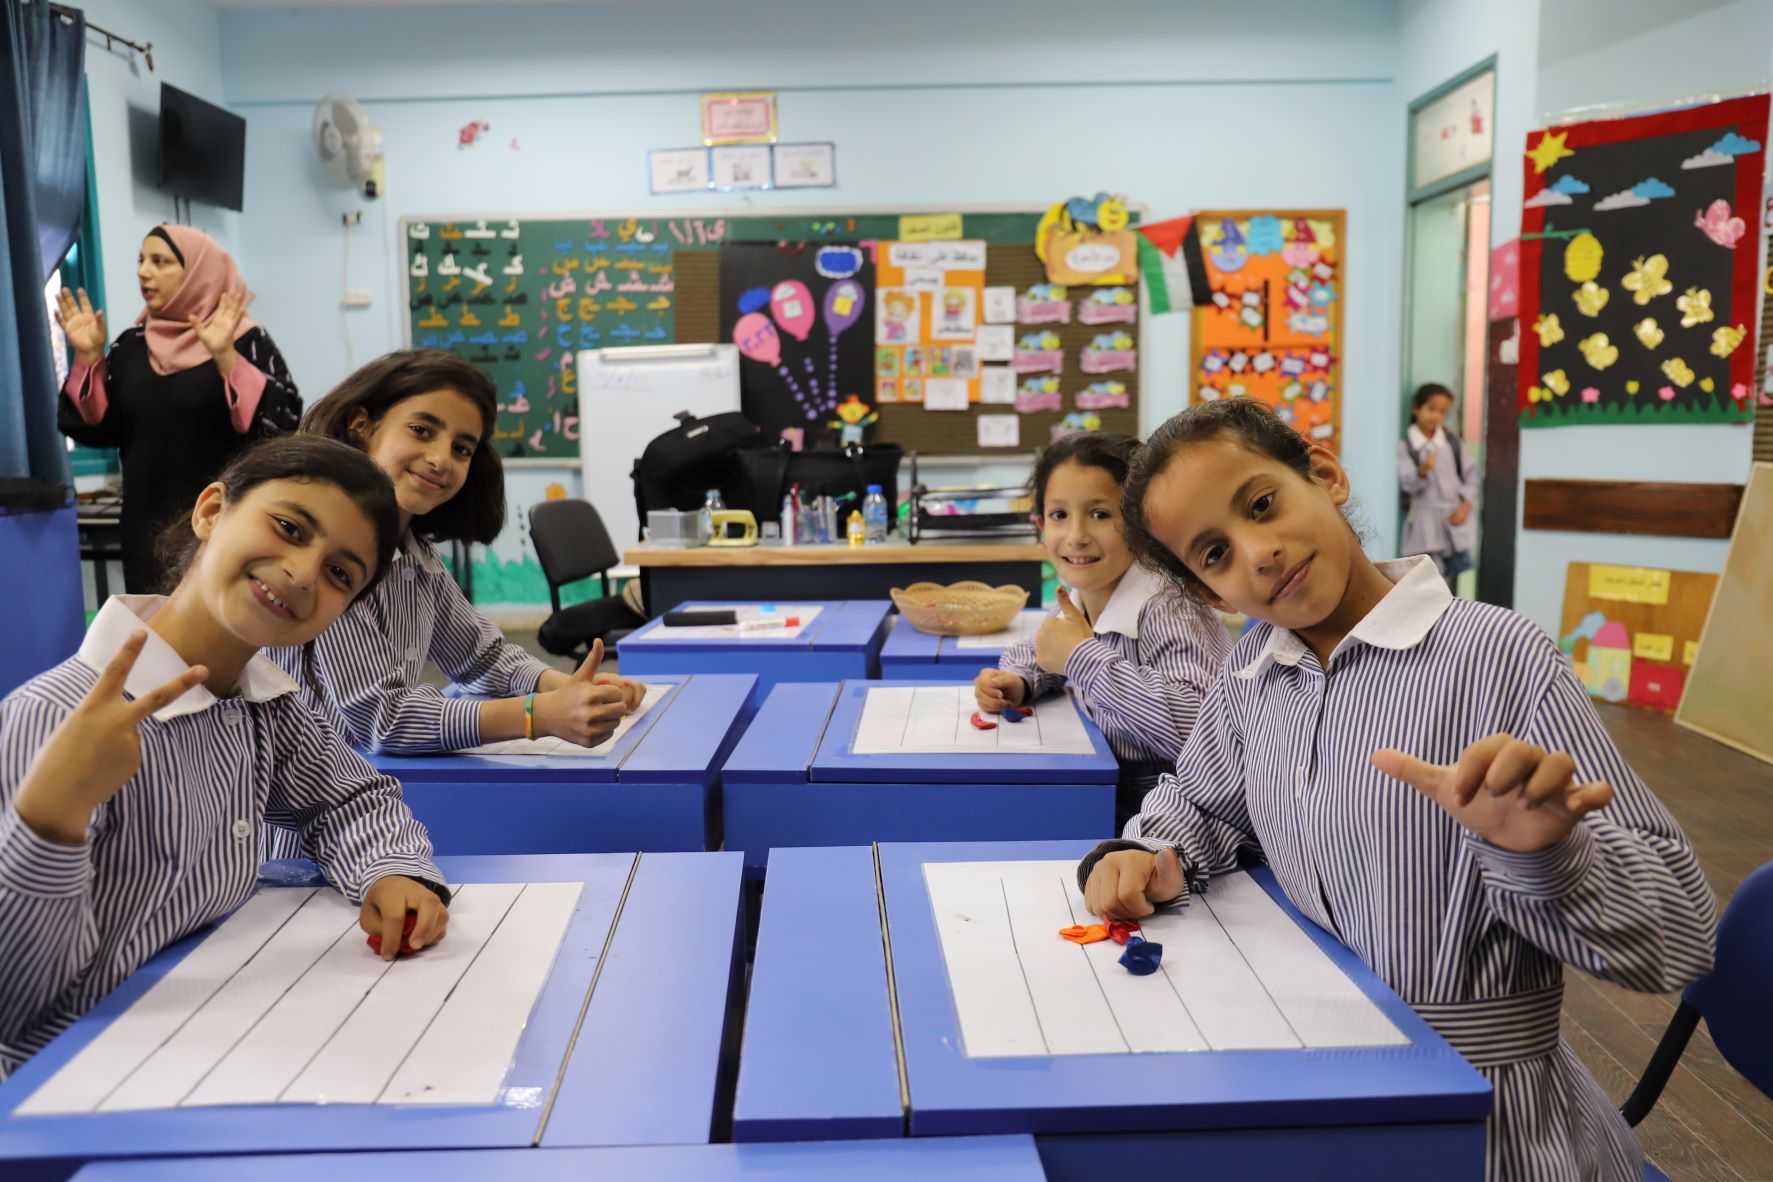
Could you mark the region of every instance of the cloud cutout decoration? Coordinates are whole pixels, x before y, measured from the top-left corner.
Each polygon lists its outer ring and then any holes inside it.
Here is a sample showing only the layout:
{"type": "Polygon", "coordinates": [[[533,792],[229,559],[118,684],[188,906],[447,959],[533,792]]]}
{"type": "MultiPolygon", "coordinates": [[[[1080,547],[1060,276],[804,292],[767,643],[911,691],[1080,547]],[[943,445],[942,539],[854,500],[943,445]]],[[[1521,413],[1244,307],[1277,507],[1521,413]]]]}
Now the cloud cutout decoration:
{"type": "Polygon", "coordinates": [[[1639,207],[1649,204],[1650,199],[1628,190],[1615,193],[1595,203],[1593,209],[1598,212],[1602,212],[1627,208],[1639,207]]]}
{"type": "Polygon", "coordinates": [[[1558,205],[1568,205],[1573,203],[1572,197],[1555,189],[1547,188],[1523,202],[1524,208],[1537,208],[1558,205]]]}
{"type": "Polygon", "coordinates": [[[1590,186],[1586,183],[1571,175],[1566,174],[1552,183],[1549,188],[1563,194],[1572,195],[1587,194],[1590,190],[1590,186]]]}
{"type": "Polygon", "coordinates": [[[1675,190],[1655,177],[1650,177],[1634,186],[1631,191],[1635,195],[1646,198],[1653,199],[1670,197],[1674,195],[1675,190]]]}
{"type": "Polygon", "coordinates": [[[1708,148],[1708,152],[1716,152],[1732,156],[1756,152],[1761,148],[1760,142],[1744,137],[1732,130],[1708,148]]]}
{"type": "Polygon", "coordinates": [[[1683,170],[1689,170],[1731,164],[1733,156],[1709,149],[1697,155],[1684,159],[1681,166],[1683,170]]]}

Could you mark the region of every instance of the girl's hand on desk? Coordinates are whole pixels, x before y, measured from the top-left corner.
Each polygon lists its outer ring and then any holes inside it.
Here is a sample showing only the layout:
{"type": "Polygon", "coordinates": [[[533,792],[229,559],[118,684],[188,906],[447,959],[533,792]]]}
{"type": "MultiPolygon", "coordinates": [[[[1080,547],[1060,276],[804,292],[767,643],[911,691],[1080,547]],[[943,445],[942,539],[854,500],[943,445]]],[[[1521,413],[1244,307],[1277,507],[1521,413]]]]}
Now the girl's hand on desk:
{"type": "Polygon", "coordinates": [[[1091,871],[1085,890],[1086,905],[1093,914],[1107,918],[1138,919],[1151,915],[1158,904],[1167,902],[1183,894],[1185,887],[1184,877],[1175,849],[1167,849],[1157,854],[1142,850],[1122,850],[1109,853],[1102,857],[1091,871]]]}
{"type": "Polygon", "coordinates": [[[398,875],[390,875],[377,880],[365,893],[360,913],[360,928],[370,935],[381,937],[381,959],[392,961],[401,950],[405,920],[410,912],[416,917],[412,933],[404,938],[414,952],[442,940],[447,930],[448,913],[439,896],[428,887],[409,877],[398,875]]]}
{"type": "Polygon", "coordinates": [[[1035,654],[1037,665],[1050,674],[1063,675],[1071,653],[1082,643],[1095,637],[1095,633],[1064,587],[1059,587],[1057,594],[1061,614],[1047,619],[1041,624],[1035,639],[1035,654]]]}
{"type": "Polygon", "coordinates": [[[1007,707],[1018,707],[1022,705],[1027,689],[1026,684],[1019,675],[999,669],[986,668],[980,671],[974,683],[976,702],[981,712],[997,714],[1007,707]]]}
{"type": "Polygon", "coordinates": [[[533,705],[537,734],[548,734],[581,746],[594,747],[610,737],[628,710],[625,693],[619,686],[599,683],[598,667],[604,654],[601,640],[595,640],[588,658],[561,688],[537,695],[533,705]]]}
{"type": "Polygon", "coordinates": [[[1574,760],[1564,752],[1552,752],[1500,732],[1467,746],[1456,765],[1434,765],[1394,749],[1375,751],[1371,762],[1381,771],[1414,787],[1474,834],[1497,847],[1516,852],[1536,852],[1563,840],[1584,816],[1609,804],[1613,790],[1607,782],[1576,783],[1574,760]]]}
{"type": "Polygon", "coordinates": [[[35,755],[14,804],[22,820],[45,839],[71,845],[83,844],[92,814],[140,770],[141,756],[137,726],[206,678],[206,667],[194,666],[150,692],[131,701],[123,697],[126,681],[148,637],[142,630],[127,639],[77,708],[59,725],[35,755]]]}
{"type": "Polygon", "coordinates": [[[595,675],[594,684],[601,686],[614,686],[622,691],[624,703],[624,713],[632,713],[642,703],[646,690],[642,683],[624,678],[618,675],[600,673],[595,675]]]}

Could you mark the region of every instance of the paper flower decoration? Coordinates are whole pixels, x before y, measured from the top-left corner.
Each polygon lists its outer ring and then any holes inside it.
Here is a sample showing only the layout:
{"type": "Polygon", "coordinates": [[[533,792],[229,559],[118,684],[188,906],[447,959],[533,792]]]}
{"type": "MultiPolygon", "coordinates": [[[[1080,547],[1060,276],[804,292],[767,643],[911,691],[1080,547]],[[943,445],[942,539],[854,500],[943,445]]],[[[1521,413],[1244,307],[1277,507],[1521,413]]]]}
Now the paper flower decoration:
{"type": "Polygon", "coordinates": [[[1601,394],[1600,390],[1594,386],[1584,387],[1581,391],[1581,400],[1585,403],[1593,404],[1598,402],[1601,394]]]}
{"type": "Polygon", "coordinates": [[[1570,385],[1566,374],[1562,369],[1558,369],[1541,376],[1541,384],[1559,396],[1567,395],[1570,385]]]}
{"type": "Polygon", "coordinates": [[[1677,298],[1676,304],[1682,313],[1681,326],[1688,328],[1711,320],[1715,317],[1711,307],[1711,294],[1708,289],[1690,287],[1683,295],[1677,298]]]}
{"type": "Polygon", "coordinates": [[[1597,317],[1610,300],[1610,292],[1592,281],[1584,282],[1574,293],[1572,297],[1581,313],[1590,317],[1597,317]]]}
{"type": "Polygon", "coordinates": [[[1572,239],[1566,249],[1564,259],[1565,273],[1571,281],[1580,284],[1594,279],[1600,274],[1603,258],[1602,244],[1591,233],[1583,232],[1572,239]]]}
{"type": "Polygon", "coordinates": [[[1648,304],[1651,300],[1672,290],[1674,285],[1666,278],[1669,262],[1665,255],[1657,254],[1644,258],[1635,259],[1630,272],[1622,279],[1622,286],[1633,293],[1633,301],[1640,306],[1648,304]]]}
{"type": "Polygon", "coordinates": [[[1603,333],[1595,333],[1580,342],[1578,346],[1588,364],[1596,370],[1605,370],[1619,359],[1619,348],[1610,343],[1607,335],[1603,333]]]}
{"type": "Polygon", "coordinates": [[[1641,384],[1636,378],[1625,382],[1625,390],[1628,395],[1635,395],[1641,390],[1641,384]]]}
{"type": "Polygon", "coordinates": [[[1671,401],[1675,396],[1675,391],[1673,387],[1666,385],[1658,388],[1658,395],[1661,400],[1666,401],[1671,401]]]}
{"type": "Polygon", "coordinates": [[[1633,326],[1633,331],[1638,340],[1645,348],[1654,350],[1664,339],[1665,334],[1654,318],[1647,317],[1633,326]]]}
{"type": "Polygon", "coordinates": [[[1550,391],[1544,389],[1538,385],[1534,385],[1529,387],[1528,393],[1529,401],[1535,404],[1542,401],[1549,401],[1553,396],[1550,391]]]}
{"type": "Polygon", "coordinates": [[[1565,335],[1556,312],[1540,315],[1533,326],[1542,347],[1548,347],[1564,339],[1565,335]]]}
{"type": "Polygon", "coordinates": [[[1738,325],[1733,327],[1729,326],[1721,326],[1713,331],[1710,352],[1719,357],[1728,357],[1741,343],[1747,335],[1746,327],[1738,325]]]}
{"type": "Polygon", "coordinates": [[[1660,367],[1662,371],[1674,385],[1683,389],[1693,383],[1696,377],[1694,371],[1679,357],[1666,359],[1660,367]]]}

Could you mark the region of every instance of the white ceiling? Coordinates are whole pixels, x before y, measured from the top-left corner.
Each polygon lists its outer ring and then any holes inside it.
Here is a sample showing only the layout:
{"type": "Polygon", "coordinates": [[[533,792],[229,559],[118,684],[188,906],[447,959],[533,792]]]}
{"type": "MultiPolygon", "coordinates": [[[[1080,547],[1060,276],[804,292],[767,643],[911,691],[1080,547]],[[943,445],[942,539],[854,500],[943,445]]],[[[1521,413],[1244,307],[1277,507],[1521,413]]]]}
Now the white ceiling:
{"type": "Polygon", "coordinates": [[[580,4],[632,2],[632,0],[209,0],[213,7],[226,11],[262,11],[321,8],[342,9],[348,8],[365,9],[436,7],[465,7],[474,6],[493,7],[529,4],[580,4]]]}

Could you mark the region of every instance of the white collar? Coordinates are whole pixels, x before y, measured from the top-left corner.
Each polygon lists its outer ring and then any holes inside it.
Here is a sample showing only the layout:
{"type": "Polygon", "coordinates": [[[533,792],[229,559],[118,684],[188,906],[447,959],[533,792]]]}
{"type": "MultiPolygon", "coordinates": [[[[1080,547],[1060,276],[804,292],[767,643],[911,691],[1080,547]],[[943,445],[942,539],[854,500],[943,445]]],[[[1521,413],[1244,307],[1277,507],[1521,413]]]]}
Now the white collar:
{"type": "Polygon", "coordinates": [[[1136,562],[1123,576],[1103,608],[1098,619],[1092,622],[1095,633],[1116,632],[1136,641],[1139,635],[1139,618],[1146,603],[1167,588],[1168,584],[1161,575],[1136,562]]]}
{"type": "MultiPolygon", "coordinates": [[[[96,615],[77,652],[81,661],[101,673],[131,636],[167,602],[166,597],[155,595],[122,595],[110,597],[96,615]]],[[[148,628],[146,641],[123,687],[133,699],[147,694],[184,672],[191,664],[154,631],[148,628]]],[[[260,702],[298,691],[300,686],[262,653],[254,655],[240,674],[237,694],[246,701],[260,702]]],[[[216,704],[219,700],[201,683],[152,715],[160,723],[182,715],[198,713],[216,704]]]]}
{"type": "Polygon", "coordinates": [[[1407,428],[1407,437],[1412,449],[1419,452],[1423,451],[1432,446],[1440,444],[1444,438],[1443,429],[1438,426],[1433,437],[1426,436],[1414,422],[1407,428]]]}
{"type": "MultiPolygon", "coordinates": [[[[1418,644],[1446,611],[1453,598],[1433,559],[1426,555],[1375,563],[1378,569],[1394,586],[1347,635],[1332,653],[1331,658],[1355,642],[1388,649],[1405,650],[1418,644]]],[[[1270,637],[1261,652],[1244,667],[1234,671],[1234,676],[1247,680],[1256,677],[1269,661],[1296,666],[1308,648],[1295,632],[1270,626],[1270,637]]]]}
{"type": "Polygon", "coordinates": [[[415,562],[428,573],[438,575],[446,572],[435,546],[410,531],[402,539],[396,557],[406,557],[415,562]]]}

